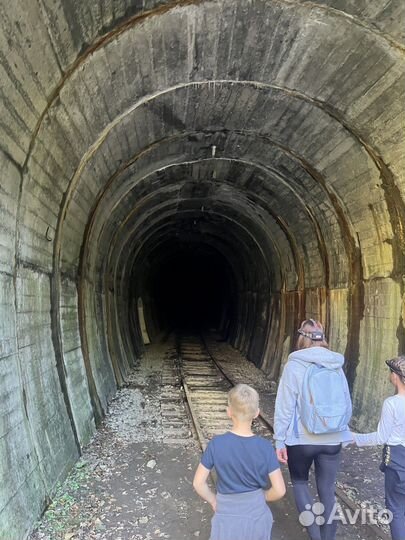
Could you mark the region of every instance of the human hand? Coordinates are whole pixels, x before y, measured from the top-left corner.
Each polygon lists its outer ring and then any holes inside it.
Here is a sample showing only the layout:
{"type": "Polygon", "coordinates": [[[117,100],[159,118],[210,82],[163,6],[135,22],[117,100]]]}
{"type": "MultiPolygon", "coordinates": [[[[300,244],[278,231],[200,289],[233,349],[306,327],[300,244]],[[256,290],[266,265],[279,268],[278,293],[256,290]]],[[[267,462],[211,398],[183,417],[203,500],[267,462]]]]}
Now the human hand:
{"type": "Polygon", "coordinates": [[[216,510],[216,505],[217,505],[216,501],[216,497],[214,497],[213,501],[210,502],[210,504],[215,514],[216,510]]]}
{"type": "Polygon", "coordinates": [[[281,449],[276,449],[276,454],[279,461],[280,462],[284,464],[286,464],[288,461],[288,456],[286,447],[281,449]]]}

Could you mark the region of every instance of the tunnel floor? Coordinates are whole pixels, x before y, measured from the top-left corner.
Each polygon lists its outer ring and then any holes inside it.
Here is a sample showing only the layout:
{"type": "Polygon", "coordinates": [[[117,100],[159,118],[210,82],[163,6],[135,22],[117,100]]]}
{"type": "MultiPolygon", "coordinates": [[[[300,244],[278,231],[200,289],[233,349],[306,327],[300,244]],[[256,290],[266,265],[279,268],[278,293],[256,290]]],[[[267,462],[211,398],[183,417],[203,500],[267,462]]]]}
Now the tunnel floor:
{"type": "MultiPolygon", "coordinates": [[[[192,425],[183,401],[180,383],[175,367],[177,353],[174,336],[170,336],[164,343],[149,345],[144,356],[133,370],[125,386],[118,391],[100,428],[64,484],[59,487],[53,501],[29,540],[73,540],[86,539],[109,540],[148,540],[162,538],[208,540],[212,511],[193,491],[192,478],[200,456],[200,449],[193,432],[192,425]]],[[[383,507],[383,476],[376,473],[379,453],[366,449],[344,451],[342,471],[339,478],[339,485],[355,502],[383,507]]],[[[274,404],[275,385],[239,353],[226,343],[212,339],[208,342],[210,350],[225,371],[232,369],[232,374],[255,386],[261,394],[261,410],[271,417],[274,404]]],[[[287,471],[283,470],[288,487],[287,497],[272,506],[274,517],[273,540],[302,539],[308,538],[297,520],[287,471]]],[[[367,527],[340,524],[337,539],[376,540],[367,527]]]]}

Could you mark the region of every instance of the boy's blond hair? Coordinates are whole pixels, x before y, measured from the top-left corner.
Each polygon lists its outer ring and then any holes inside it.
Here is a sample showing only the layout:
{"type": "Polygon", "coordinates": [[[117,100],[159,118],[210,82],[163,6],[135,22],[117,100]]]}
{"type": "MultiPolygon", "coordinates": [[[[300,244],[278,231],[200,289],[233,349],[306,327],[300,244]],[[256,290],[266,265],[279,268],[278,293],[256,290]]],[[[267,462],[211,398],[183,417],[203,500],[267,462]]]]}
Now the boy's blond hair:
{"type": "Polygon", "coordinates": [[[233,414],[238,420],[245,421],[251,421],[256,415],[259,408],[259,396],[256,390],[245,384],[238,384],[230,390],[228,394],[228,404],[233,414]]]}

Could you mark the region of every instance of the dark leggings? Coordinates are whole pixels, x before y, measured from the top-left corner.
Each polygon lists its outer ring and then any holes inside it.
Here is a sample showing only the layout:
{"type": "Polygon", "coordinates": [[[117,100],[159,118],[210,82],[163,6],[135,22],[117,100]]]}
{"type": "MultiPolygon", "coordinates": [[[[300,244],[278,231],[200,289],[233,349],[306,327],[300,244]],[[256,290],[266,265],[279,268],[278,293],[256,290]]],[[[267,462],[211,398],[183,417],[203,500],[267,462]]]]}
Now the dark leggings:
{"type": "Polygon", "coordinates": [[[313,462],[315,466],[315,477],[319,499],[324,507],[324,512],[318,519],[319,525],[315,522],[311,524],[303,523],[306,527],[311,540],[335,540],[337,525],[336,519],[328,524],[328,520],[335,506],[335,484],[340,461],[341,444],[338,445],[303,445],[287,446],[288,460],[288,465],[293,486],[296,505],[299,513],[312,510],[313,499],[308,487],[308,474],[313,462]]]}
{"type": "Polygon", "coordinates": [[[386,507],[393,513],[393,519],[390,524],[392,540],[405,540],[405,486],[401,480],[399,472],[388,467],[385,470],[385,497],[386,507]]]}

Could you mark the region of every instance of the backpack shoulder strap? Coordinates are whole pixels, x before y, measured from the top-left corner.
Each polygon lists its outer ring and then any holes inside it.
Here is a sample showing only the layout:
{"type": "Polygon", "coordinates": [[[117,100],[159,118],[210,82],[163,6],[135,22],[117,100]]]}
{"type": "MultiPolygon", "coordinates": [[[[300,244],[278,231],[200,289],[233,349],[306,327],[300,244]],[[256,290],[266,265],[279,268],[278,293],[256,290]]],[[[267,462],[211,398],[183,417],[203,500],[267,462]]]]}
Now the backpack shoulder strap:
{"type": "Polygon", "coordinates": [[[301,360],[293,358],[292,357],[289,361],[295,362],[305,368],[304,377],[302,383],[301,388],[298,389],[298,398],[295,404],[293,423],[294,434],[297,439],[299,438],[298,423],[298,402],[302,393],[302,385],[304,384],[305,378],[306,375],[308,370],[313,364],[311,363],[305,362],[301,360]]]}

